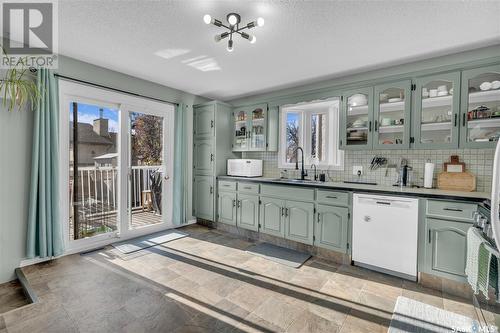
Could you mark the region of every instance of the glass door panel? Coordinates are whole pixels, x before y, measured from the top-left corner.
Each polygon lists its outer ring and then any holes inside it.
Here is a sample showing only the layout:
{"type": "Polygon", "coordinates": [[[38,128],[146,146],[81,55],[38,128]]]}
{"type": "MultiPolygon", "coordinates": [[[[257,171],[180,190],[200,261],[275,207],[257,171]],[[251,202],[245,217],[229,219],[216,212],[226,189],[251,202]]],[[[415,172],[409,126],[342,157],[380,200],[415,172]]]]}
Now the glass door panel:
{"type": "Polygon", "coordinates": [[[373,99],[373,88],[366,88],[353,91],[344,92],[344,113],[343,111],[344,119],[345,132],[343,140],[346,143],[342,145],[345,149],[363,149],[371,147],[371,143],[373,99]]]}
{"type": "Polygon", "coordinates": [[[458,107],[459,103],[458,98],[458,88],[460,77],[460,73],[451,73],[441,75],[417,79],[416,88],[416,116],[415,121],[416,131],[415,146],[423,148],[454,148],[458,147],[458,107]]]}
{"type": "Polygon", "coordinates": [[[494,146],[500,135],[500,66],[493,66],[493,67],[464,71],[463,76],[463,104],[464,108],[462,125],[464,133],[462,139],[466,145],[471,147],[494,146]]]}
{"type": "Polygon", "coordinates": [[[129,112],[130,145],[129,152],[129,198],[128,202],[129,216],[129,230],[160,224],[164,221],[163,217],[166,207],[164,198],[166,178],[165,175],[165,156],[164,139],[165,121],[164,117],[148,114],[136,112],[129,112]]]}
{"type": "Polygon", "coordinates": [[[265,150],[266,146],[266,139],[265,141],[266,135],[265,131],[266,129],[266,116],[265,112],[266,106],[260,106],[255,108],[251,111],[249,116],[251,125],[249,126],[250,130],[250,150],[265,150]]]}
{"type": "Polygon", "coordinates": [[[238,110],[233,113],[234,121],[234,134],[233,151],[239,151],[248,150],[248,141],[249,137],[248,124],[248,113],[244,110],[238,110]]]}
{"type": "Polygon", "coordinates": [[[89,238],[108,233],[112,233],[118,231],[118,193],[119,189],[118,168],[118,160],[119,144],[118,140],[119,120],[119,113],[117,109],[77,102],[71,102],[68,109],[69,113],[69,234],[70,240],[89,238]]]}
{"type": "Polygon", "coordinates": [[[410,80],[386,85],[375,86],[375,116],[374,127],[375,137],[374,146],[385,149],[400,149],[409,147],[409,123],[411,92],[411,83],[410,80]]]}

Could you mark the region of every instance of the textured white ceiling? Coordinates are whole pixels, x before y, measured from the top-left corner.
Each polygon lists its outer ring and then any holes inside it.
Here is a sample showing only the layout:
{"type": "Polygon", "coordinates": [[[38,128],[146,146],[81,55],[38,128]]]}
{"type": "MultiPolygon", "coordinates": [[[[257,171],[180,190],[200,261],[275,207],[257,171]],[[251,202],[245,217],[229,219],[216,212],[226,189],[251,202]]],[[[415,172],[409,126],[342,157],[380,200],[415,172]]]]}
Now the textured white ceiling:
{"type": "Polygon", "coordinates": [[[60,13],[59,17],[60,53],[78,59],[202,96],[224,100],[347,74],[352,72],[445,54],[500,43],[500,1],[274,1],[268,2],[246,1],[82,1],[63,0],[59,2],[60,13]],[[207,13],[221,19],[231,11],[240,13],[245,23],[260,16],[265,17],[265,26],[250,31],[258,38],[255,45],[236,37],[233,53],[226,52],[225,42],[215,43],[212,37],[223,30],[214,26],[206,26],[201,18],[207,13]]]}

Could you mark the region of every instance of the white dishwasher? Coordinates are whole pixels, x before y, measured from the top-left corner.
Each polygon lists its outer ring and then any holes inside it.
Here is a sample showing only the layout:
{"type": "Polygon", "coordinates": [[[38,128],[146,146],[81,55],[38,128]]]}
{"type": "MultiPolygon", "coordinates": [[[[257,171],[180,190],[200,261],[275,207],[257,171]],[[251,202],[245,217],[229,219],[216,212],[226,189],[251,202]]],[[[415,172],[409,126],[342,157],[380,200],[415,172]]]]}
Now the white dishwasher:
{"type": "Polygon", "coordinates": [[[418,199],[377,195],[353,194],[353,222],[352,245],[352,258],[355,264],[364,267],[416,281],[417,273],[417,248],[418,226],[418,199]]]}

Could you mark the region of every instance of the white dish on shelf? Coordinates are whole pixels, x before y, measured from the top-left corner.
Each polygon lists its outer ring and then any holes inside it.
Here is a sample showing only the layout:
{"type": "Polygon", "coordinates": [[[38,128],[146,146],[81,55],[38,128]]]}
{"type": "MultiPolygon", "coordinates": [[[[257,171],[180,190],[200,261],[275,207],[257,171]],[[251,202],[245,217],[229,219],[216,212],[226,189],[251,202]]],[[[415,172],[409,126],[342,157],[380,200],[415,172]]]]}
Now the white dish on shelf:
{"type": "Polygon", "coordinates": [[[437,96],[441,97],[442,96],[446,96],[448,95],[448,91],[438,91],[437,96]]]}
{"type": "Polygon", "coordinates": [[[402,101],[403,99],[398,97],[396,98],[389,98],[388,101],[389,103],[393,103],[402,101]]]}
{"type": "Polygon", "coordinates": [[[479,86],[480,90],[484,91],[489,90],[492,88],[492,83],[488,82],[484,82],[479,86]]]}
{"type": "Polygon", "coordinates": [[[356,94],[355,94],[349,97],[348,101],[351,107],[352,106],[363,106],[367,104],[367,97],[363,94],[358,94],[360,93],[356,94]]]}
{"type": "Polygon", "coordinates": [[[387,101],[389,95],[386,93],[380,93],[379,98],[381,102],[383,102],[387,101]]]}
{"type": "Polygon", "coordinates": [[[496,81],[492,81],[491,84],[491,88],[494,89],[499,89],[500,87],[500,81],[498,80],[494,80],[496,81]]]}

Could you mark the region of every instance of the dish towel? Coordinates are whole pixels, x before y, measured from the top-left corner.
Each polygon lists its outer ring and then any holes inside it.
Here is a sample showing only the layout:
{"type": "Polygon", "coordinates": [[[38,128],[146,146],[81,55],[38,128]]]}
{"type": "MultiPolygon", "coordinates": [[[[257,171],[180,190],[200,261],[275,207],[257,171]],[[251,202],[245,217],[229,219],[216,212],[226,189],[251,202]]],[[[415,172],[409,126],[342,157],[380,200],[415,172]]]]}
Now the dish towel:
{"type": "Polygon", "coordinates": [[[465,271],[467,278],[468,282],[471,286],[475,294],[479,293],[478,292],[478,282],[479,260],[479,256],[481,244],[485,241],[478,229],[472,227],[467,230],[467,255],[465,271]]]}

